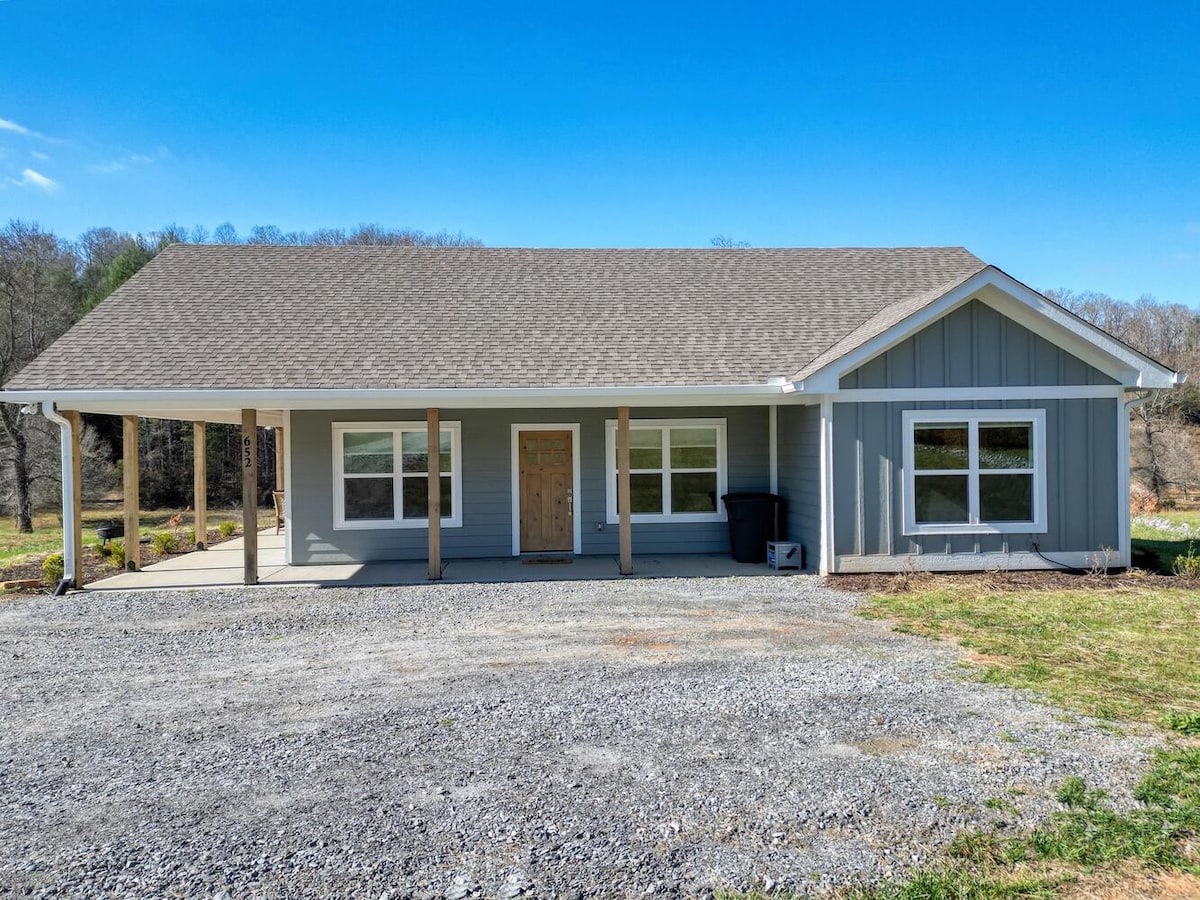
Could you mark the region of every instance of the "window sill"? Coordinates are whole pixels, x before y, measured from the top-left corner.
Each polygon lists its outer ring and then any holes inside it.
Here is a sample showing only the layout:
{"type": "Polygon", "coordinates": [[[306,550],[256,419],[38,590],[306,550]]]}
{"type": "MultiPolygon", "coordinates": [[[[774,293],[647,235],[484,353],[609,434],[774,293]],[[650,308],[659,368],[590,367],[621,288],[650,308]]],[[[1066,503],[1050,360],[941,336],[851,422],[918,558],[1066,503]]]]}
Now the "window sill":
{"type": "Polygon", "coordinates": [[[903,536],[937,535],[954,535],[958,534],[975,535],[1006,534],[1043,534],[1049,532],[1046,523],[1030,522],[1015,522],[996,524],[947,524],[941,525],[935,524],[919,526],[906,525],[902,532],[903,536]]]}
{"type": "MultiPolygon", "coordinates": [[[[415,519],[400,521],[376,520],[367,520],[351,522],[335,522],[333,527],[335,531],[372,530],[395,530],[428,529],[428,519],[415,519]]],[[[462,527],[462,520],[445,518],[441,522],[441,529],[462,527]]]]}

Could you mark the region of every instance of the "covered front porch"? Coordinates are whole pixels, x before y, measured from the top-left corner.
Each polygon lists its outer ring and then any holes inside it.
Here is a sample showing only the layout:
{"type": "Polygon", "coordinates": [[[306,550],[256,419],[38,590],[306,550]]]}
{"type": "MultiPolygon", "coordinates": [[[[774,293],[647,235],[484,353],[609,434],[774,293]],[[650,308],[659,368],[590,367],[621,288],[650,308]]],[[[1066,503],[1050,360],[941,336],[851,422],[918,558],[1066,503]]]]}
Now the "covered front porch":
{"type": "MultiPolygon", "coordinates": [[[[430,581],[425,560],[294,566],[286,564],[284,537],[271,528],[257,533],[258,563],[258,583],[267,586],[324,587],[355,587],[423,584],[430,581]]],[[[126,572],[88,584],[87,590],[101,591],[206,589],[244,586],[244,538],[237,538],[203,550],[182,554],[135,571],[126,572]]],[[[466,559],[445,560],[441,580],[450,583],[493,583],[504,582],[602,580],[622,577],[618,558],[605,556],[578,556],[570,557],[466,559]]],[[[765,564],[738,564],[727,555],[639,555],[634,558],[638,578],[706,577],[711,578],[795,574],[794,570],[773,570],[765,564]]]]}
{"type": "MultiPolygon", "coordinates": [[[[189,419],[194,423],[194,481],[192,513],[198,536],[207,534],[206,422],[240,423],[243,537],[209,548],[197,541],[196,551],[143,568],[137,541],[125,541],[125,572],[88,586],[101,589],[210,587],[226,584],[404,584],[430,580],[465,582],[592,579],[634,574],[647,577],[720,576],[766,571],[729,560],[727,529],[718,501],[723,491],[777,490],[776,407],[761,404],[654,407],[560,406],[551,412],[505,406],[309,408],[180,409],[141,402],[136,405],[78,403],[82,410],[45,409],[63,427],[64,459],[64,523],[67,533],[67,583],[84,588],[77,559],[82,544],[78,484],[80,411],[118,413],[125,419],[123,456],[125,529],[128,535],[138,531],[138,417],[189,419]],[[563,546],[527,546],[524,526],[530,479],[524,465],[532,452],[521,440],[532,435],[567,440],[562,477],[554,481],[553,521],[562,526],[563,546]],[[419,505],[417,522],[355,522],[348,503],[374,474],[350,466],[377,465],[385,454],[388,515],[419,505]],[[274,444],[274,491],[283,511],[282,532],[259,532],[258,507],[263,498],[258,447],[263,438],[274,444]],[[641,491],[672,512],[669,488],[703,497],[713,511],[696,514],[685,503],[682,517],[644,515],[630,483],[641,477],[641,491]],[[631,460],[635,429],[661,449],[662,466],[648,476],[641,447],[640,470],[631,460]],[[679,455],[690,455],[682,475],[671,473],[670,464],[679,455]],[[357,459],[383,436],[388,447],[357,459]],[[648,478],[664,490],[645,491],[648,478]],[[427,453],[423,448],[441,445],[442,453],[427,453]]],[[[370,495],[367,510],[380,501],[370,495]]]]}

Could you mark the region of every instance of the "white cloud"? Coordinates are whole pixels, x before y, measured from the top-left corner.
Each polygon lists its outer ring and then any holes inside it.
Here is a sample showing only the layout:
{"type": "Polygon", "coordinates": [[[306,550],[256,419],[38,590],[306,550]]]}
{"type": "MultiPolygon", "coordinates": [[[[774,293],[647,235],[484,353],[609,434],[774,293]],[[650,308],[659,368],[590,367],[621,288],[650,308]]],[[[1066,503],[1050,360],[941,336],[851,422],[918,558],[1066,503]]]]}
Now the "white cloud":
{"type": "Polygon", "coordinates": [[[12,121],[0,118],[0,130],[7,130],[21,135],[32,136],[33,134],[30,130],[12,121]]]}
{"type": "Polygon", "coordinates": [[[25,137],[35,138],[56,143],[59,143],[59,141],[46,135],[28,128],[14,121],[0,118],[0,131],[7,131],[25,137]]]}
{"type": "MultiPolygon", "coordinates": [[[[149,165],[155,162],[155,157],[145,154],[133,154],[105,162],[92,164],[88,166],[89,171],[104,174],[111,174],[128,170],[132,168],[149,165]]],[[[165,148],[160,148],[158,156],[163,159],[167,156],[165,148]]]]}
{"type": "Polygon", "coordinates": [[[92,164],[88,166],[88,170],[97,173],[106,174],[110,174],[126,170],[128,167],[127,162],[123,160],[116,160],[105,163],[92,164]]]}
{"type": "Polygon", "coordinates": [[[47,154],[42,152],[36,151],[31,151],[31,156],[36,159],[42,161],[48,161],[51,157],[47,154]]]}
{"type": "Polygon", "coordinates": [[[18,179],[9,178],[8,181],[13,184],[24,187],[36,187],[48,193],[58,190],[60,186],[56,181],[30,168],[27,168],[22,171],[22,177],[18,179]]]}

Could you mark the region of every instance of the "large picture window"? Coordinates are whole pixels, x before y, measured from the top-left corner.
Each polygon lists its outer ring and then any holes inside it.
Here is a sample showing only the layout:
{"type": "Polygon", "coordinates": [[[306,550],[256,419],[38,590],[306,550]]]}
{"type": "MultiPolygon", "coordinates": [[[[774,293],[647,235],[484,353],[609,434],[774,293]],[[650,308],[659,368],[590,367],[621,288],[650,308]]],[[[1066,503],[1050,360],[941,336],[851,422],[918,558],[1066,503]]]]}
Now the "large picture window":
{"type": "Polygon", "coordinates": [[[1044,410],[915,410],[904,412],[905,533],[1038,533],[1046,531],[1044,410]]]}
{"type": "MultiPolygon", "coordinates": [[[[427,527],[429,511],[428,494],[428,434],[425,422],[381,423],[337,423],[333,426],[334,504],[335,527],[342,528],[427,527]]],[[[441,424],[439,453],[442,526],[461,526],[460,452],[460,425],[455,421],[441,424]]]]}
{"type": "MultiPolygon", "coordinates": [[[[724,419],[697,419],[693,420],[634,420],[630,426],[630,509],[632,522],[705,521],[724,521],[725,515],[720,498],[726,491],[726,424],[724,419]]],[[[616,431],[616,422],[609,420],[606,431],[607,487],[607,518],[609,523],[618,523],[616,431]]]]}

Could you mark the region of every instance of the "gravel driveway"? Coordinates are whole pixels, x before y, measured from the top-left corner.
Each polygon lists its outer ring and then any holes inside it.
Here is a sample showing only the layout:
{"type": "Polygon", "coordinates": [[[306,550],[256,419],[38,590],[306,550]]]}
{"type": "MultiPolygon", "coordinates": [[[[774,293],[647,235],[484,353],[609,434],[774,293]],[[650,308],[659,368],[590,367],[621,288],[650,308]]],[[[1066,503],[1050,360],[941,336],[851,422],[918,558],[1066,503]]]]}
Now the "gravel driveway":
{"type": "Polygon", "coordinates": [[[960,829],[987,822],[1027,824],[1055,809],[1052,793],[1063,777],[1076,773],[1124,800],[1150,745],[1147,738],[1119,737],[1012,692],[963,680],[953,648],[900,634],[852,615],[856,599],[801,577],[756,578],[86,595],[14,600],[0,607],[0,890],[36,895],[267,896],[618,896],[708,894],[720,887],[809,889],[894,875],[928,858],[960,829]]]}

